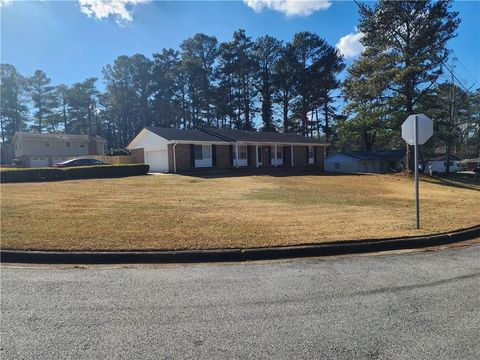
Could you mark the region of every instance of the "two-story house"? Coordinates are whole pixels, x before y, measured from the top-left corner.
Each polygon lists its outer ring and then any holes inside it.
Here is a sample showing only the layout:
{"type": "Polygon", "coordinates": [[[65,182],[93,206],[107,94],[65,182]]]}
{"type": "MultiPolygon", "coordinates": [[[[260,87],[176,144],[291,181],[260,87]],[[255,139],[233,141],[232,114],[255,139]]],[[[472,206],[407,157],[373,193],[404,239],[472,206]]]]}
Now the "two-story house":
{"type": "Polygon", "coordinates": [[[104,155],[104,148],[106,141],[99,136],[42,133],[22,132],[16,132],[13,139],[15,158],[21,160],[22,165],[29,167],[41,167],[52,166],[54,163],[63,161],[73,157],[92,155],[104,155]]]}

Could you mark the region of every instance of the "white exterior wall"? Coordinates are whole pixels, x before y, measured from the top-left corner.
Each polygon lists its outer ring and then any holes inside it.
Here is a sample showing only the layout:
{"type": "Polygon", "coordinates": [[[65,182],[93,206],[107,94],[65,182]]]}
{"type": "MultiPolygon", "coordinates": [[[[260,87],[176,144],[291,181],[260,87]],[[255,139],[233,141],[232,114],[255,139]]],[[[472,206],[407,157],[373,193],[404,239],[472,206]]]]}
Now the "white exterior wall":
{"type": "Polygon", "coordinates": [[[353,172],[372,173],[376,173],[381,171],[380,166],[380,161],[376,160],[367,161],[358,159],[342,154],[336,154],[338,155],[333,155],[325,159],[325,171],[330,172],[353,172]],[[339,165],[338,170],[335,166],[335,163],[339,165]]]}
{"type": "Polygon", "coordinates": [[[130,149],[139,149],[143,148],[144,152],[144,159],[145,163],[149,164],[151,172],[168,172],[169,167],[168,148],[169,140],[155,134],[149,130],[143,129],[132,142],[128,147],[130,149]]]}
{"type": "Polygon", "coordinates": [[[360,164],[358,160],[342,154],[337,154],[339,155],[334,155],[325,159],[325,171],[330,172],[359,172],[360,164]],[[338,164],[339,168],[336,168],[335,164],[338,164]]]}
{"type": "MultiPolygon", "coordinates": [[[[437,173],[445,173],[446,171],[446,167],[443,160],[441,161],[431,161],[432,172],[437,173]]],[[[456,160],[451,160],[452,164],[449,169],[450,172],[453,173],[457,171],[457,165],[458,165],[456,160]]],[[[427,163],[424,170],[425,173],[429,173],[430,171],[429,163],[427,163]]]]}

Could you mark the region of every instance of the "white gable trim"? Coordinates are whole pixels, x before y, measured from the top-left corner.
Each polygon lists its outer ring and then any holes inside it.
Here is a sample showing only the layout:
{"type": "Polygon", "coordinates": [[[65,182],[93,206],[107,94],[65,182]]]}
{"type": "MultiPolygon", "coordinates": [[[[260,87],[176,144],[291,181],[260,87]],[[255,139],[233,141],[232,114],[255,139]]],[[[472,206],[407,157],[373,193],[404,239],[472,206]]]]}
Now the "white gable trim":
{"type": "Polygon", "coordinates": [[[128,144],[127,149],[148,148],[153,148],[164,147],[172,142],[156,134],[149,130],[144,128],[140,132],[132,141],[128,144]]]}

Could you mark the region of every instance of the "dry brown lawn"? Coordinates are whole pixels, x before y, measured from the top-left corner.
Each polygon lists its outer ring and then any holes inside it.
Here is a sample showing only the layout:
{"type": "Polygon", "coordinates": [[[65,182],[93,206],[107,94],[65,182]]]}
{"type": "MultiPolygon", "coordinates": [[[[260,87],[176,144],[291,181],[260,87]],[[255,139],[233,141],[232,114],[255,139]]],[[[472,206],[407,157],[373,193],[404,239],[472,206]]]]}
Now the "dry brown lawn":
{"type": "Polygon", "coordinates": [[[124,250],[129,249],[181,249],[253,247],[315,243],[438,233],[480,224],[480,191],[422,181],[421,186],[421,208],[422,230],[414,230],[414,196],[412,179],[392,175],[330,176],[245,176],[208,179],[176,175],[149,175],[117,179],[83,180],[39,183],[1,184],[1,247],[6,249],[124,250]]]}

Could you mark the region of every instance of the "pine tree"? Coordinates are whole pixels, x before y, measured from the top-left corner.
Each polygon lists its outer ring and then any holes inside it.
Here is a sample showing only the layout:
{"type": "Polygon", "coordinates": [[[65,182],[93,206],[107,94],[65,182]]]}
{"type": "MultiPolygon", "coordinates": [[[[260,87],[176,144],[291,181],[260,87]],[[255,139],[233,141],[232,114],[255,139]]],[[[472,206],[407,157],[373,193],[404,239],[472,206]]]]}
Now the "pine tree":
{"type": "Polygon", "coordinates": [[[51,116],[56,106],[56,100],[55,87],[51,85],[51,81],[42,70],[36,70],[33,76],[29,77],[27,81],[29,94],[35,110],[34,116],[36,124],[32,126],[37,132],[42,132],[46,126],[46,122],[49,116],[51,116]]]}
{"type": "Polygon", "coordinates": [[[16,131],[24,131],[26,128],[26,123],[28,119],[28,111],[25,88],[25,78],[20,74],[19,74],[14,66],[9,64],[1,64],[0,67],[0,128],[2,142],[9,142],[12,140],[13,136],[16,131]]]}
{"type": "MultiPolygon", "coordinates": [[[[365,91],[372,94],[372,98],[385,100],[389,99],[393,111],[398,110],[402,111],[404,116],[398,116],[394,125],[398,130],[401,123],[406,117],[414,112],[418,102],[431,88],[442,73],[442,65],[448,57],[450,53],[446,46],[448,41],[453,38],[460,21],[457,17],[458,13],[450,11],[452,1],[390,1],[382,0],[371,7],[363,3],[359,5],[361,18],[358,28],[364,35],[361,41],[366,48],[361,57],[350,69],[351,91],[358,93],[365,91]]],[[[408,163],[410,170],[412,162],[410,155],[408,163]]]]}

